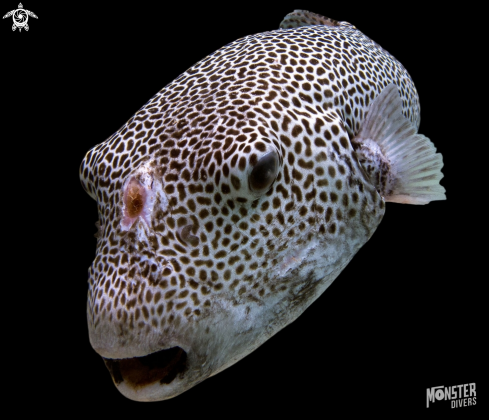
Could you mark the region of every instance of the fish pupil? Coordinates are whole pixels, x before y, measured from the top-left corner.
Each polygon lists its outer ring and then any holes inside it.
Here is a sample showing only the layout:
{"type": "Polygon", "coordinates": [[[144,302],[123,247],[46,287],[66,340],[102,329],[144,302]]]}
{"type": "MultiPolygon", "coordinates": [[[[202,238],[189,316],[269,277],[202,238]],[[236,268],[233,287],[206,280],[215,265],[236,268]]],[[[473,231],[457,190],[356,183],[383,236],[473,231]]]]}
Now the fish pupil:
{"type": "Polygon", "coordinates": [[[277,158],[276,154],[272,152],[268,154],[261,158],[253,169],[249,177],[249,181],[250,187],[253,191],[257,192],[261,192],[269,188],[275,179],[277,170],[277,158]]]}

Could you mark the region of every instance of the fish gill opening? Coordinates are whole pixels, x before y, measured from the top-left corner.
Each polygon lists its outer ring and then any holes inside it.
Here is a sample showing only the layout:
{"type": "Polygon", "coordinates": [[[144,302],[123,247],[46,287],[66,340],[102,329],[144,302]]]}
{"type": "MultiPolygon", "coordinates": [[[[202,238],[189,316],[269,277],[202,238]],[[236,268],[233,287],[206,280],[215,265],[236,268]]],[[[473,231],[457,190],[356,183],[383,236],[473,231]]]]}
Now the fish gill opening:
{"type": "Polygon", "coordinates": [[[118,385],[124,381],[133,388],[141,388],[158,382],[161,384],[169,384],[175,379],[178,374],[183,374],[187,368],[187,354],[181,347],[174,347],[172,348],[163,350],[141,357],[137,357],[125,359],[103,359],[111,375],[115,384],[118,385]]]}

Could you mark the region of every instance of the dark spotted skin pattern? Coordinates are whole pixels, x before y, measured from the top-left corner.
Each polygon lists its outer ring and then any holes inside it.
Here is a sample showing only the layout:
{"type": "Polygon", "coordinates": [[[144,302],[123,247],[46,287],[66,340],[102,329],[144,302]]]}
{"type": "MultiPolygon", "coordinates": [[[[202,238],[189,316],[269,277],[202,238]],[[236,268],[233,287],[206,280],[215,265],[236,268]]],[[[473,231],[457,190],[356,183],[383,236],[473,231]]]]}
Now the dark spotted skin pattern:
{"type": "Polygon", "coordinates": [[[351,25],[331,20],[332,24],[275,30],[238,39],[205,58],[160,91],[109,139],[90,150],[81,164],[80,175],[84,189],[98,202],[99,226],[96,257],[89,270],[88,321],[92,345],[105,358],[128,358],[141,356],[177,345],[185,349],[191,364],[187,388],[239,360],[296,317],[329,285],[376,229],[384,213],[384,200],[368,181],[365,168],[358,162],[352,142],[374,98],[391,82],[397,85],[402,98],[403,114],[418,127],[419,123],[418,97],[411,78],[399,62],[351,25]],[[259,194],[250,189],[249,175],[255,165],[270,152],[278,156],[277,176],[269,189],[259,194]],[[236,323],[244,326],[236,341],[226,342],[236,323]]]}

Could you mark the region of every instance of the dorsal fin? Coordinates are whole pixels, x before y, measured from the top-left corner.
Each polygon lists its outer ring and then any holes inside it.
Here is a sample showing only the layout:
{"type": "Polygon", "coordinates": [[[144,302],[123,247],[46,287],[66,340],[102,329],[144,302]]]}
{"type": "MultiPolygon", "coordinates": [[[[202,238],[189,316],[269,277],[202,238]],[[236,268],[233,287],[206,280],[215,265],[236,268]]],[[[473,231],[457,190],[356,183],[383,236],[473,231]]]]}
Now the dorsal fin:
{"type": "Polygon", "coordinates": [[[300,27],[304,26],[319,25],[324,25],[334,27],[339,26],[339,22],[321,15],[307,11],[303,10],[296,10],[293,12],[288,14],[283,20],[280,25],[280,29],[287,29],[300,27]]]}

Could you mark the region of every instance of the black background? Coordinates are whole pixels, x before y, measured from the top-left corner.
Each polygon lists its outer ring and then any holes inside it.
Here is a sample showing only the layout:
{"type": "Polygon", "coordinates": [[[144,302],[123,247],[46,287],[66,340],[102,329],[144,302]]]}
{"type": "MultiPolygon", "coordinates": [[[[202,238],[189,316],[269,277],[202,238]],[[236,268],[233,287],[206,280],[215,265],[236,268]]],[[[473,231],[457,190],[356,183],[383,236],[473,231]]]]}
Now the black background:
{"type": "MultiPolygon", "coordinates": [[[[37,408],[54,414],[68,404],[73,412],[82,414],[182,416],[281,415],[297,413],[305,417],[325,417],[339,410],[381,413],[387,411],[464,416],[481,413],[487,406],[487,347],[482,341],[487,332],[487,295],[483,292],[487,277],[487,205],[483,172],[487,156],[481,91],[484,82],[478,58],[481,54],[473,11],[468,3],[464,9],[423,9],[425,2],[396,4],[395,8],[345,2],[283,2],[278,6],[235,2],[218,7],[203,3],[196,7],[185,2],[169,5],[163,2],[105,3],[43,3],[25,0],[24,7],[34,12],[39,19],[29,18],[30,31],[11,32],[11,18],[0,21],[2,73],[3,249],[4,268],[2,318],[7,378],[13,398],[34,403],[37,408]],[[448,200],[421,206],[387,204],[386,216],[374,235],[326,292],[303,315],[239,363],[172,400],[148,404],[129,401],[116,390],[101,359],[90,347],[86,322],[87,270],[95,254],[96,205],[81,189],[77,170],[86,152],[118,130],[154,94],[195,63],[224,45],[246,35],[276,29],[284,16],[295,9],[303,9],[350,22],[394,55],[410,72],[419,93],[422,113],[420,132],[432,140],[445,159],[444,180],[448,200]],[[477,406],[450,410],[448,402],[438,402],[426,410],[426,387],[463,384],[477,382],[477,406]]],[[[1,16],[17,6],[17,0],[2,3],[1,16]]]]}

